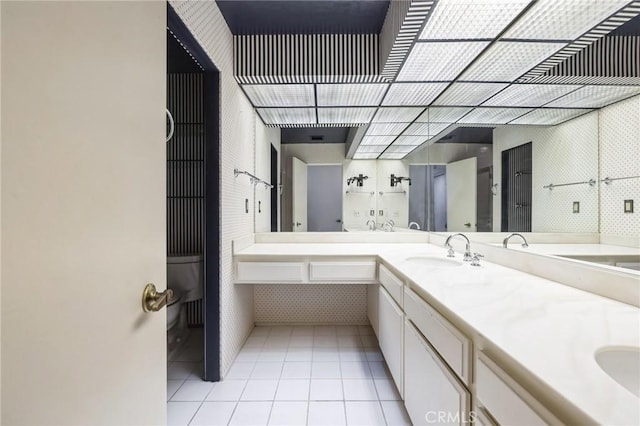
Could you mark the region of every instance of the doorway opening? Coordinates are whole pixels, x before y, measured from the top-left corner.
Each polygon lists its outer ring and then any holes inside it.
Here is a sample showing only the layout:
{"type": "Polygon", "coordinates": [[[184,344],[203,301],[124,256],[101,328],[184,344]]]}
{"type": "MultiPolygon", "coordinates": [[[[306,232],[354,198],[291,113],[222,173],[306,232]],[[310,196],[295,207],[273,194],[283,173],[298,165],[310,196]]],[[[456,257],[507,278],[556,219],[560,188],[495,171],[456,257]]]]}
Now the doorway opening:
{"type": "Polygon", "coordinates": [[[270,196],[271,200],[271,213],[270,222],[271,232],[278,232],[278,216],[279,194],[280,189],[278,183],[278,153],[272,143],[270,146],[270,181],[272,184],[270,196]]]}
{"type": "MultiPolygon", "coordinates": [[[[167,107],[173,118],[173,135],[167,144],[167,255],[199,257],[202,261],[202,297],[186,305],[187,327],[201,329],[201,346],[203,366],[200,375],[205,381],[218,381],[220,377],[219,267],[220,263],[219,243],[220,239],[220,176],[219,141],[220,116],[219,71],[170,5],[167,5],[167,107]]],[[[172,287],[168,279],[167,286],[172,287]]]]}
{"type": "Polygon", "coordinates": [[[501,227],[501,232],[531,232],[532,210],[532,143],[530,142],[502,152],[502,160],[501,227]]]}
{"type": "Polygon", "coordinates": [[[307,230],[310,232],[340,232],[343,230],[342,221],[342,165],[326,165],[308,164],[307,173],[307,230]]]}

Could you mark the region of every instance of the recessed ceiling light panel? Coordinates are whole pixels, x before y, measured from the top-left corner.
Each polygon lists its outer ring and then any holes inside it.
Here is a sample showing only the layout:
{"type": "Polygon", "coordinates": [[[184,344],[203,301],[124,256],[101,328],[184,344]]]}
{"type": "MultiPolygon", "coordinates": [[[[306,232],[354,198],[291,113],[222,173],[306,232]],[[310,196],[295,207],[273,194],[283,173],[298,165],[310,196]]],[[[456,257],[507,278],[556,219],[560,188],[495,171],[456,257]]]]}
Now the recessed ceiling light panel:
{"type": "Polygon", "coordinates": [[[434,122],[453,123],[455,122],[464,115],[469,112],[473,108],[467,107],[430,107],[416,119],[416,122],[434,122]]]}
{"type": "Polygon", "coordinates": [[[318,108],[318,123],[325,123],[348,124],[358,124],[369,123],[377,108],[318,108]]]}
{"type": "Polygon", "coordinates": [[[564,85],[542,84],[513,84],[494,96],[482,104],[488,106],[509,106],[532,107],[539,107],[581,87],[580,85],[564,85]]]}
{"type": "Polygon", "coordinates": [[[385,152],[386,153],[407,153],[412,151],[417,147],[415,146],[409,146],[395,145],[396,144],[389,146],[385,152]]]}
{"type": "Polygon", "coordinates": [[[429,136],[407,136],[401,135],[394,141],[393,145],[399,146],[397,145],[416,146],[420,145],[428,140],[429,136]]]}
{"type": "Polygon", "coordinates": [[[431,122],[427,123],[418,123],[416,122],[407,128],[403,134],[403,136],[434,136],[442,131],[450,125],[450,123],[435,123],[431,122]]]}
{"type": "Polygon", "coordinates": [[[360,147],[368,145],[382,145],[386,146],[392,143],[396,136],[364,136],[360,143],[360,147]]]}
{"type": "Polygon", "coordinates": [[[355,160],[373,159],[377,159],[379,155],[378,153],[361,153],[355,152],[353,158],[355,160]]]}
{"type": "Polygon", "coordinates": [[[545,105],[549,107],[580,108],[600,108],[638,94],[640,94],[640,87],[634,86],[586,86],[545,105]]]}
{"type": "Polygon", "coordinates": [[[257,111],[267,125],[289,125],[312,124],[316,124],[316,116],[314,108],[258,108],[257,111]]]}
{"type": "Polygon", "coordinates": [[[244,85],[242,86],[254,107],[280,107],[313,106],[315,105],[313,85],[309,84],[292,84],[288,85],[244,85]]]}
{"type": "Polygon", "coordinates": [[[425,106],[430,105],[433,100],[447,87],[448,83],[396,83],[392,84],[381,105],[421,105],[425,106]]]}
{"type": "Polygon", "coordinates": [[[378,106],[389,84],[317,84],[317,96],[318,106],[378,106]]]}
{"type": "Polygon", "coordinates": [[[494,38],[532,1],[530,0],[440,0],[437,4],[419,38],[424,39],[471,39],[494,38]]]}
{"type": "Polygon", "coordinates": [[[411,107],[380,107],[373,119],[373,122],[383,123],[408,122],[412,122],[425,108],[411,107]]]}
{"type": "Polygon", "coordinates": [[[418,42],[413,47],[405,63],[402,67],[397,77],[397,81],[450,81],[456,78],[461,71],[465,69],[470,62],[488,45],[488,42],[418,42]]]}
{"type": "Polygon", "coordinates": [[[628,0],[539,0],[506,33],[502,38],[550,40],[572,40],[579,37],[629,3],[628,0]]]}
{"type": "Polygon", "coordinates": [[[586,109],[575,109],[553,108],[539,108],[541,109],[536,109],[510,122],[509,124],[526,125],[556,125],[573,118],[594,110],[586,109]]]}
{"type": "Polygon", "coordinates": [[[566,43],[550,42],[498,42],[493,45],[461,76],[460,80],[479,81],[514,81],[529,70],[543,61],[566,45],[566,43]]]}
{"type": "Polygon", "coordinates": [[[374,123],[370,124],[366,132],[366,135],[398,135],[409,125],[408,121],[407,123],[374,123]]]}
{"type": "Polygon", "coordinates": [[[487,124],[505,124],[525,114],[532,110],[529,108],[485,108],[481,107],[475,109],[458,121],[460,123],[487,124]]]}
{"type": "Polygon", "coordinates": [[[357,148],[356,152],[361,153],[378,153],[378,154],[384,151],[388,146],[389,145],[367,145],[365,146],[361,145],[357,148]]]}
{"type": "Polygon", "coordinates": [[[509,85],[505,83],[453,83],[434,103],[434,105],[441,106],[452,106],[456,105],[465,106],[475,106],[480,104],[493,95],[509,85]]]}

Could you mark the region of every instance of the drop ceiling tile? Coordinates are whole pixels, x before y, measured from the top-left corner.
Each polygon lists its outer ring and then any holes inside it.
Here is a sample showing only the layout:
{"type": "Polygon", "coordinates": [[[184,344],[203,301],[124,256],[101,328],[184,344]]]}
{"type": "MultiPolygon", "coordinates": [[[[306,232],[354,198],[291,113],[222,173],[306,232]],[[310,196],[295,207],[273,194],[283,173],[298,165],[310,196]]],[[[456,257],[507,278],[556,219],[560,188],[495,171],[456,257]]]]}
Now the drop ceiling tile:
{"type": "Polygon", "coordinates": [[[377,108],[318,108],[318,123],[324,123],[347,124],[356,125],[369,123],[377,108]]]}
{"type": "Polygon", "coordinates": [[[418,146],[427,141],[429,137],[428,135],[416,136],[407,136],[401,135],[394,141],[393,145],[400,146],[398,145],[403,145],[418,146]]]}
{"type": "Polygon", "coordinates": [[[553,108],[539,108],[541,109],[536,109],[510,122],[509,124],[526,125],[556,125],[594,110],[588,109],[575,109],[553,108]]]}
{"type": "Polygon", "coordinates": [[[476,108],[458,121],[459,123],[482,124],[505,124],[525,114],[532,110],[529,108],[491,108],[479,107],[481,108],[476,108]]]}
{"type": "Polygon", "coordinates": [[[316,124],[316,116],[314,108],[256,108],[266,125],[286,125],[309,124],[316,124]]]}
{"type": "Polygon", "coordinates": [[[416,148],[416,146],[398,145],[393,145],[389,146],[385,152],[386,153],[408,153],[412,151],[416,148]]]}
{"type": "Polygon", "coordinates": [[[553,40],[571,40],[576,39],[624,6],[630,2],[627,0],[539,0],[504,34],[503,38],[553,40]]]}
{"type": "Polygon", "coordinates": [[[431,122],[429,123],[414,123],[410,126],[404,131],[403,136],[433,136],[439,133],[445,129],[450,126],[451,123],[435,123],[431,122]]]}
{"type": "Polygon", "coordinates": [[[388,146],[389,145],[360,145],[356,150],[356,152],[361,153],[378,153],[378,154],[384,151],[388,146]]]}
{"type": "Polygon", "coordinates": [[[392,135],[390,136],[364,136],[360,143],[360,147],[368,145],[382,145],[386,146],[392,143],[396,136],[392,135]]]}
{"type": "Polygon", "coordinates": [[[447,87],[448,83],[396,83],[392,84],[381,105],[420,105],[427,106],[447,87]]]}
{"type": "Polygon", "coordinates": [[[405,123],[374,123],[370,124],[366,132],[366,135],[398,135],[411,123],[407,122],[405,123]]]}
{"type": "Polygon", "coordinates": [[[457,77],[467,66],[488,44],[488,42],[473,42],[419,42],[415,44],[397,76],[397,81],[451,81],[457,77]]]}
{"type": "Polygon", "coordinates": [[[414,121],[419,122],[434,122],[453,123],[473,109],[469,107],[430,107],[414,121]]]}
{"type": "Polygon", "coordinates": [[[640,87],[636,86],[586,86],[545,105],[547,107],[582,108],[600,108],[627,98],[635,95],[640,94],[640,87]]]}
{"type": "Polygon", "coordinates": [[[441,106],[452,106],[456,105],[463,106],[474,106],[479,105],[487,99],[508,86],[506,83],[479,83],[474,82],[470,83],[462,82],[464,83],[453,83],[434,103],[434,105],[441,106]]]}
{"type": "Polygon", "coordinates": [[[580,85],[565,85],[543,84],[513,84],[483,103],[483,106],[532,107],[539,107],[581,87],[580,85]]]}
{"type": "Polygon", "coordinates": [[[354,160],[373,159],[377,159],[379,155],[378,153],[361,153],[355,152],[353,158],[354,160]]]}
{"type": "Polygon", "coordinates": [[[509,42],[499,41],[493,45],[475,62],[466,70],[459,80],[478,81],[514,81],[531,69],[565,46],[567,43],[549,42],[509,42]]]}
{"type": "Polygon", "coordinates": [[[244,85],[242,86],[254,107],[278,107],[315,106],[314,91],[312,84],[301,84],[279,85],[274,84],[270,85],[244,85]]]}
{"type": "Polygon", "coordinates": [[[406,122],[412,122],[425,108],[411,107],[380,107],[373,119],[373,122],[385,123],[406,122]]]}
{"type": "Polygon", "coordinates": [[[379,105],[389,84],[318,84],[316,89],[318,106],[375,106],[379,105]]]}
{"type": "Polygon", "coordinates": [[[418,39],[472,39],[495,38],[532,0],[495,0],[489,1],[467,0],[458,1],[440,0],[431,14],[421,34],[418,39]]]}

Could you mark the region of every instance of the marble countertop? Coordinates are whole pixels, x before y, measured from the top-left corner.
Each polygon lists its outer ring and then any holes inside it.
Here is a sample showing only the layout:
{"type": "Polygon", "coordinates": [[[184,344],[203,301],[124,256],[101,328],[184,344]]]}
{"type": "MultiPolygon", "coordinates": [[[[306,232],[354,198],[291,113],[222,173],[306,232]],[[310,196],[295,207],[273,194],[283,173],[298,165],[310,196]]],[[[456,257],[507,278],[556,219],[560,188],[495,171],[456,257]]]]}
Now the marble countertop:
{"type": "MultiPolygon", "coordinates": [[[[515,238],[509,242],[509,249],[528,251],[541,254],[562,255],[595,255],[640,255],[640,250],[639,248],[599,244],[532,244],[525,248],[521,247],[521,241],[515,238]]],[[[501,244],[494,244],[502,247],[502,242],[501,244]]]]}
{"type": "Polygon", "coordinates": [[[474,334],[488,341],[517,363],[522,368],[522,372],[550,389],[589,419],[600,424],[640,424],[640,400],[609,377],[596,363],[594,355],[599,349],[610,346],[640,347],[640,312],[638,308],[516,270],[483,261],[481,267],[473,267],[468,264],[452,268],[425,267],[406,261],[409,256],[446,256],[442,247],[426,243],[415,244],[405,243],[364,244],[360,243],[261,243],[251,245],[237,252],[235,256],[255,258],[301,256],[378,256],[411,281],[411,288],[427,300],[435,301],[454,314],[459,322],[474,334]]]}

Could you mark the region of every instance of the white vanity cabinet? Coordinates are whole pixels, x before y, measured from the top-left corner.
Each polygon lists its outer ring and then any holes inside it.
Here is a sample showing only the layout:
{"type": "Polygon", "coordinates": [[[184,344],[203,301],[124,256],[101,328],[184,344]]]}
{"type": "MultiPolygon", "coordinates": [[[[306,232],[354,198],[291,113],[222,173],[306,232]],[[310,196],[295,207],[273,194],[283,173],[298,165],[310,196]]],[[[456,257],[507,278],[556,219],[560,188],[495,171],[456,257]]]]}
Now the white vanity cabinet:
{"type": "Polygon", "coordinates": [[[404,376],[403,365],[403,338],[404,316],[402,309],[396,303],[384,287],[380,286],[378,296],[378,335],[379,345],[396,386],[401,396],[404,396],[404,391],[403,380],[404,376]]]}
{"type": "Polygon", "coordinates": [[[404,399],[406,408],[413,425],[451,424],[456,425],[468,424],[470,420],[470,408],[471,398],[469,392],[457,377],[447,366],[436,352],[415,327],[407,320],[404,327],[405,363],[404,383],[405,389],[404,399]]]}
{"type": "Polygon", "coordinates": [[[367,286],[367,316],[374,332],[377,338],[379,339],[379,317],[378,308],[379,300],[380,284],[373,284],[367,286]]]}

